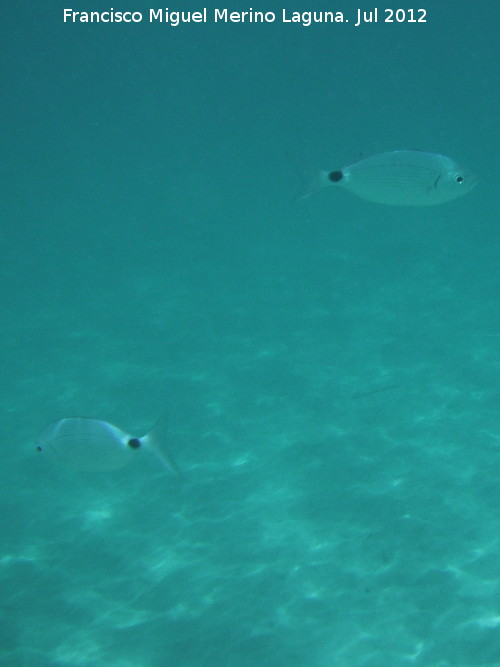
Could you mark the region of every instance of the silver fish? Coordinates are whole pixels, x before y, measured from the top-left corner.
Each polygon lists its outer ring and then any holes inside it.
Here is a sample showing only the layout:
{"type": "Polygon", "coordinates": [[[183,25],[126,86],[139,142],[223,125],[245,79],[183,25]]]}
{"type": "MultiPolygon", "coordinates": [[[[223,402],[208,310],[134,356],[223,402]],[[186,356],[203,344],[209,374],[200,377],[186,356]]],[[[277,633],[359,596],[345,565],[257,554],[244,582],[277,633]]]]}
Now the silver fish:
{"type": "Polygon", "coordinates": [[[393,151],[375,155],[361,160],[338,170],[321,172],[317,188],[332,185],[345,188],[365,200],[388,205],[411,206],[423,206],[439,204],[458,198],[471,190],[477,183],[476,177],[449,157],[439,154],[416,151],[393,151]]]}
{"type": "Polygon", "coordinates": [[[82,471],[106,471],[118,469],[129,463],[139,451],[143,450],[154,455],[165,468],[176,475],[181,476],[180,470],[166,447],[159,431],[165,431],[163,421],[159,421],[149,433],[141,437],[134,437],[106,421],[77,417],[62,419],[49,425],[38,438],[36,449],[63,466],[82,471]]]}

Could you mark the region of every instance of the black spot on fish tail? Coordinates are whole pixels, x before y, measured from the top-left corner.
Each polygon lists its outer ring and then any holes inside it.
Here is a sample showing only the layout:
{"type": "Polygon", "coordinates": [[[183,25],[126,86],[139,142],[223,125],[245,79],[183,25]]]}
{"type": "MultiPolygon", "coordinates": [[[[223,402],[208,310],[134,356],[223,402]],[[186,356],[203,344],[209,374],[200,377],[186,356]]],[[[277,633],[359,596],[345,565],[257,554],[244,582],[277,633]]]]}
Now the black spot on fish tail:
{"type": "Polygon", "coordinates": [[[333,182],[338,182],[342,180],[343,176],[343,175],[342,171],[338,170],[334,171],[333,171],[328,174],[328,179],[333,182]]]}

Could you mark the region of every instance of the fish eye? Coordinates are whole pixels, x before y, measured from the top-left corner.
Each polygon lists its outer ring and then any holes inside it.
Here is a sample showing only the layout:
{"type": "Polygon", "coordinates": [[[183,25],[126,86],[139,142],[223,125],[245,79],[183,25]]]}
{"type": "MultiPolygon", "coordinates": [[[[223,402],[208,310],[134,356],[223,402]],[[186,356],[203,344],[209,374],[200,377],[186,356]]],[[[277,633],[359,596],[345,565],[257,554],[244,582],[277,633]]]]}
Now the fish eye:
{"type": "Polygon", "coordinates": [[[457,184],[461,184],[464,180],[464,177],[460,176],[457,176],[455,179],[455,180],[457,184]]]}
{"type": "Polygon", "coordinates": [[[133,449],[137,449],[141,447],[141,443],[139,439],[137,438],[132,438],[128,440],[128,441],[127,445],[133,449]]]}

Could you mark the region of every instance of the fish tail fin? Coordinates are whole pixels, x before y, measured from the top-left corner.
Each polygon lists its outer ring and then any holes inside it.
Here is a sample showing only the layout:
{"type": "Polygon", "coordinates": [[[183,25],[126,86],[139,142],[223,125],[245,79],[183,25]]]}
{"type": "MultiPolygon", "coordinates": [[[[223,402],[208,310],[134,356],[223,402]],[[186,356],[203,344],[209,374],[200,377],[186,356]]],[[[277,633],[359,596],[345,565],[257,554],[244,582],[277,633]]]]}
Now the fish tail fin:
{"type": "Polygon", "coordinates": [[[328,171],[316,169],[317,170],[309,170],[308,174],[303,174],[302,181],[301,190],[299,191],[294,199],[295,202],[301,201],[308,198],[319,191],[331,184],[328,171]]]}
{"type": "Polygon", "coordinates": [[[307,189],[302,195],[299,199],[304,199],[321,190],[331,184],[329,177],[329,172],[325,170],[316,169],[309,177],[307,189]]]}
{"type": "Polygon", "coordinates": [[[168,414],[164,413],[157,421],[154,426],[141,440],[159,460],[165,469],[179,479],[184,479],[184,476],[172,454],[167,444],[168,438],[168,427],[169,423],[168,414]]]}
{"type": "Polygon", "coordinates": [[[302,201],[330,184],[329,172],[324,170],[308,168],[294,155],[287,152],[286,157],[289,164],[295,175],[296,186],[294,195],[291,200],[292,203],[302,201]]]}

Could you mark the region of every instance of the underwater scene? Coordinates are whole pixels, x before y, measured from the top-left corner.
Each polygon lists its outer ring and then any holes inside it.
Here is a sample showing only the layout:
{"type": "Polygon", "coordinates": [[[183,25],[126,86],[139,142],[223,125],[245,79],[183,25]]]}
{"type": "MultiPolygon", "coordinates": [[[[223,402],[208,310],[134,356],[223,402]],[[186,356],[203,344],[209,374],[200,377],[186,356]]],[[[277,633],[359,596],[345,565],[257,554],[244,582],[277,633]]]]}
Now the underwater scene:
{"type": "Polygon", "coordinates": [[[0,665],[8,667],[494,667],[500,665],[500,348],[499,105],[498,2],[432,1],[415,8],[363,3],[259,4],[151,6],[144,0],[111,7],[100,0],[75,6],[19,0],[2,10],[1,343],[0,665]]]}

